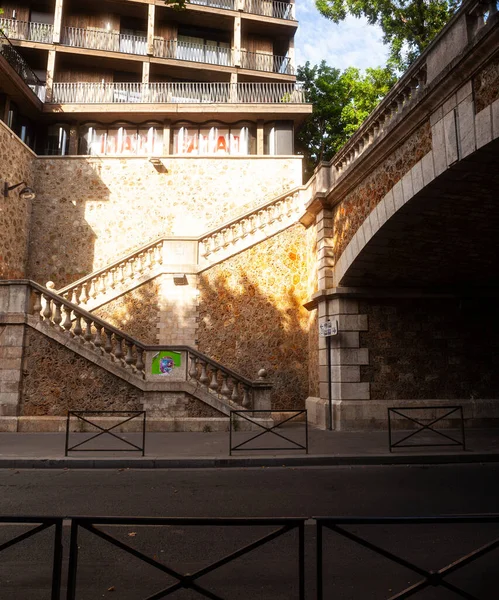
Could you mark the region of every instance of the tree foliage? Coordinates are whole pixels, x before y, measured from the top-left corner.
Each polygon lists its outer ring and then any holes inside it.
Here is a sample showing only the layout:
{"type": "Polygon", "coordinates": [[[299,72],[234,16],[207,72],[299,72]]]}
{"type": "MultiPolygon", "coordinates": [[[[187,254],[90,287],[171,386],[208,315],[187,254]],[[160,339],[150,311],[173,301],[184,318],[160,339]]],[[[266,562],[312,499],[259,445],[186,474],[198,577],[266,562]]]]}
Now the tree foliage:
{"type": "Polygon", "coordinates": [[[459,4],[460,0],[316,0],[316,6],[323,15],[337,23],[345,19],[348,14],[358,17],[365,16],[370,24],[376,24],[380,26],[384,35],[383,42],[390,46],[390,65],[402,71],[415,59],[447,22],[459,4]]]}
{"type": "Polygon", "coordinates": [[[307,94],[307,100],[313,104],[313,112],[298,134],[298,149],[306,156],[306,169],[309,174],[322,160],[329,160],[358,128],[396,81],[396,77],[389,68],[368,68],[363,74],[359,69],[349,68],[344,71],[328,66],[324,60],[319,65],[311,66],[309,62],[298,68],[297,78],[302,84],[307,94]]]}

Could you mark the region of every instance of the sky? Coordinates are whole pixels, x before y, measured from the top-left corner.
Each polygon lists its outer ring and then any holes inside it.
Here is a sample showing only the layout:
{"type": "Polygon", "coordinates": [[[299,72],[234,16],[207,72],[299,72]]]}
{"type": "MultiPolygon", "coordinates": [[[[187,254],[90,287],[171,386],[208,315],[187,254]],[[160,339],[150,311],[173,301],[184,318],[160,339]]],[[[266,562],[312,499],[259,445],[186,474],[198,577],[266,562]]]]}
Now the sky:
{"type": "Polygon", "coordinates": [[[349,17],[340,24],[336,24],[322,16],[318,11],[313,0],[296,0],[296,17],[300,23],[295,39],[296,65],[303,65],[307,60],[313,65],[325,60],[329,66],[344,69],[350,66],[361,68],[383,66],[386,62],[388,53],[387,47],[382,44],[382,33],[380,27],[368,25],[366,20],[349,17]]]}

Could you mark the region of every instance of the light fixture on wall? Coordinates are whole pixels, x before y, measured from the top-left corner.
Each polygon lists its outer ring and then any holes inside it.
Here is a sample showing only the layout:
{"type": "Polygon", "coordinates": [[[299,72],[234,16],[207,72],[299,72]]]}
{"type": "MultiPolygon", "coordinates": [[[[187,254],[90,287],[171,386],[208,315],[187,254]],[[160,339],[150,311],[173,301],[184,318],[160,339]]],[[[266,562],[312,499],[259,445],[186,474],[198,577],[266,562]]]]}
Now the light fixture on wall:
{"type": "Polygon", "coordinates": [[[167,168],[162,161],[162,160],[156,157],[149,157],[148,160],[154,167],[159,173],[168,173],[168,169],[167,168]]]}
{"type": "Polygon", "coordinates": [[[30,186],[29,188],[24,180],[19,183],[11,186],[9,186],[8,182],[4,182],[4,189],[3,191],[4,197],[8,197],[9,192],[23,185],[25,186],[20,190],[19,195],[23,200],[32,200],[36,197],[36,193],[30,186]]]}
{"type": "Polygon", "coordinates": [[[187,275],[183,274],[175,274],[173,277],[174,285],[177,286],[184,286],[188,285],[187,275]]]}

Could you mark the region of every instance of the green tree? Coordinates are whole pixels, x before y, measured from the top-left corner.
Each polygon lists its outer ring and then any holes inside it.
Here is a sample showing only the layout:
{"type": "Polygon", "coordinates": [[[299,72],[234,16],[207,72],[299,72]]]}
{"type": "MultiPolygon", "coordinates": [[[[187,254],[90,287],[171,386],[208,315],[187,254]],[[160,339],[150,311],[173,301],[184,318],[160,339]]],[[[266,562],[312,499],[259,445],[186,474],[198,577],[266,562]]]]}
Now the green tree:
{"type": "Polygon", "coordinates": [[[349,68],[344,71],[330,67],[323,60],[319,65],[311,66],[309,62],[298,68],[297,78],[302,84],[307,94],[307,100],[313,104],[313,112],[299,132],[297,140],[298,150],[306,157],[306,170],[309,175],[318,163],[332,158],[358,128],[396,81],[396,77],[389,68],[368,68],[363,74],[359,69],[349,68]]]}
{"type": "Polygon", "coordinates": [[[447,22],[459,4],[461,0],[316,0],[316,5],[320,12],[326,17],[337,23],[345,19],[348,14],[358,17],[365,16],[370,24],[376,24],[380,26],[384,35],[383,42],[390,46],[390,56],[389,61],[392,66],[403,71],[422,51],[447,22]]]}

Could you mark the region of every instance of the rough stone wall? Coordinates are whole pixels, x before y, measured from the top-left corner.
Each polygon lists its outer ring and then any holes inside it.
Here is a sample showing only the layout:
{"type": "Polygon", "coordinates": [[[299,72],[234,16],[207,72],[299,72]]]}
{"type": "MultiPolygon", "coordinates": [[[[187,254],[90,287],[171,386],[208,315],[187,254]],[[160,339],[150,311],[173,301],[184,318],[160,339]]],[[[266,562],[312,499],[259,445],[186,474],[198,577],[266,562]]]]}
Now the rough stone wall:
{"type": "Polygon", "coordinates": [[[29,327],[26,332],[24,360],[23,364],[24,374],[22,385],[22,401],[20,412],[21,416],[33,416],[46,415],[65,416],[68,410],[136,410],[141,408],[142,392],[126,382],[109,373],[104,369],[75,354],[68,349],[29,327]]]}
{"type": "Polygon", "coordinates": [[[0,279],[18,279],[26,276],[26,268],[30,215],[32,201],[23,200],[19,196],[19,188],[10,192],[6,199],[3,194],[3,188],[4,182],[13,185],[25,180],[29,186],[33,186],[32,172],[35,155],[0,120],[0,180],[2,187],[2,193],[0,193],[0,279]]]}
{"type": "Polygon", "coordinates": [[[334,229],[333,244],[335,257],[338,258],[366,218],[391,188],[425,155],[431,151],[431,130],[429,121],[421,126],[393,153],[382,163],[371,172],[368,177],[351,192],[339,203],[334,212],[334,229]]]}
{"type": "Polygon", "coordinates": [[[158,343],[158,309],[159,284],[156,278],[93,311],[93,313],[143,343],[153,345],[158,343]]]}
{"type": "MultiPolygon", "coordinates": [[[[316,398],[319,394],[319,351],[318,328],[318,319],[317,310],[312,310],[309,315],[308,351],[309,353],[309,367],[308,371],[309,381],[309,390],[308,395],[316,398]]],[[[308,282],[308,300],[311,300],[313,294],[318,291],[318,272],[317,249],[317,227],[315,224],[307,229],[307,260],[308,282]]]]}
{"type": "Polygon", "coordinates": [[[492,103],[499,98],[499,55],[496,55],[494,59],[487,64],[475,77],[473,81],[473,87],[475,103],[475,112],[478,113],[484,108],[492,103]]]}
{"type": "Polygon", "coordinates": [[[410,399],[485,399],[499,397],[499,316],[496,309],[497,299],[474,298],[470,299],[406,299],[360,302],[359,312],[368,315],[368,331],[360,333],[360,346],[369,348],[369,365],[361,367],[362,380],[370,383],[371,399],[379,400],[410,399]]]}
{"type": "Polygon", "coordinates": [[[199,304],[200,320],[198,332],[199,349],[212,358],[252,379],[256,379],[258,371],[263,367],[268,370],[269,378],[275,384],[272,393],[272,408],[302,408],[308,393],[308,331],[310,314],[302,305],[308,298],[308,287],[306,230],[300,225],[295,226],[216,266],[201,275],[199,279],[199,304]]]}
{"type": "Polygon", "coordinates": [[[34,210],[29,267],[29,276],[39,282],[53,281],[58,289],[159,237],[171,235],[197,236],[249,209],[301,183],[301,161],[300,157],[284,158],[164,158],[167,172],[158,172],[146,158],[128,158],[48,157],[37,159],[36,184],[39,198],[34,210]]]}

